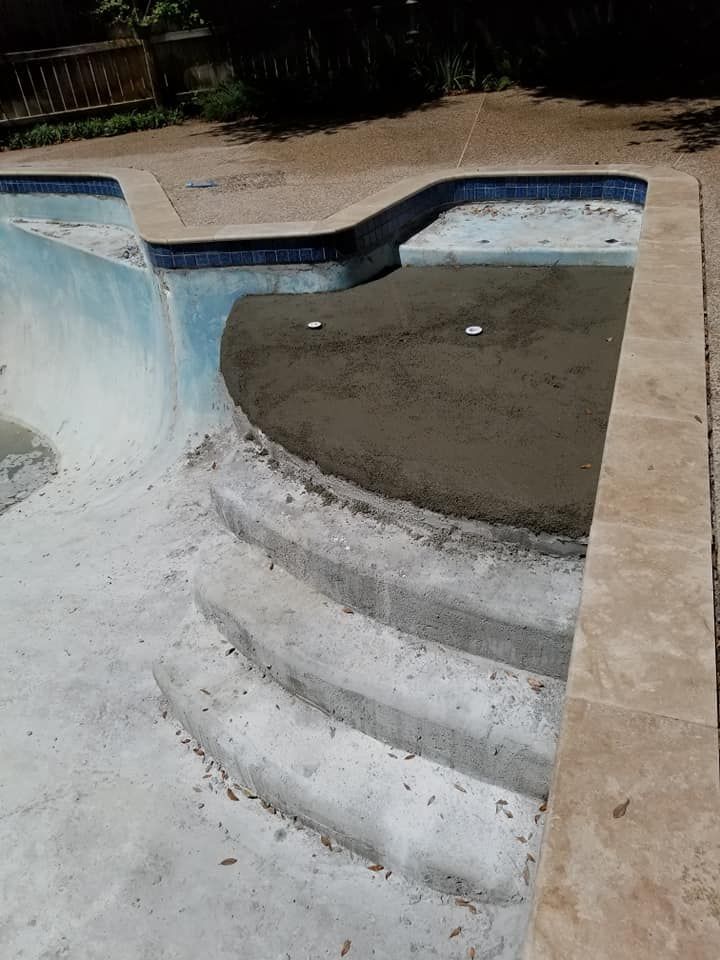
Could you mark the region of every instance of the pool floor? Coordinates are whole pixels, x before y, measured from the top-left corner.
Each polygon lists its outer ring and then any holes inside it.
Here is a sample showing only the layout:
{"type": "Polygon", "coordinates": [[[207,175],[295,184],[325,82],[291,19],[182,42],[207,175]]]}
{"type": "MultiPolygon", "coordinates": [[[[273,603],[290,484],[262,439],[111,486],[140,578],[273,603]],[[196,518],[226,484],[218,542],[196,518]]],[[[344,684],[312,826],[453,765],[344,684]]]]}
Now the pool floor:
{"type": "Polygon", "coordinates": [[[581,537],[588,534],[633,271],[615,267],[448,267],[401,268],[364,285],[336,293],[256,296],[239,299],[231,312],[222,341],[221,368],[231,395],[254,425],[295,454],[372,491],[451,515],[490,521],[558,535],[581,537]],[[484,328],[478,337],[464,333],[469,324],[484,328]],[[319,330],[306,327],[313,320],[323,324],[319,330]]]}

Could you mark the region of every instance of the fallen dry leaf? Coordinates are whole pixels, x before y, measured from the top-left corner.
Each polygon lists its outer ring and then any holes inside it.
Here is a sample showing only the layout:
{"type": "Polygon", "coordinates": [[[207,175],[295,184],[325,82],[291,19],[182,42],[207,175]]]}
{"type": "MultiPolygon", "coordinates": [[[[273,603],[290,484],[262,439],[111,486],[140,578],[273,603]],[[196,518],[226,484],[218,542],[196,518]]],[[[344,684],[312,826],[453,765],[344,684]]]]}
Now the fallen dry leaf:
{"type": "Polygon", "coordinates": [[[506,809],[503,809],[503,812],[507,818],[511,819],[515,816],[513,814],[510,810],[506,809]]]}
{"type": "Polygon", "coordinates": [[[497,672],[495,670],[492,674],[491,672],[490,678],[491,680],[495,680],[497,676],[497,672]]]}
{"type": "Polygon", "coordinates": [[[615,807],[612,814],[614,819],[618,819],[624,817],[630,802],[629,798],[622,803],[615,807]]]}
{"type": "Polygon", "coordinates": [[[429,806],[433,804],[436,798],[435,795],[432,795],[427,802],[427,806],[429,806]]]}
{"type": "Polygon", "coordinates": [[[341,949],[340,956],[343,957],[347,955],[351,948],[351,940],[347,939],[343,944],[341,949]]]}
{"type": "Polygon", "coordinates": [[[534,821],[536,825],[538,824],[541,817],[541,815],[540,814],[536,814],[534,817],[534,821]]]}
{"type": "Polygon", "coordinates": [[[225,656],[227,656],[231,655],[234,651],[235,648],[231,646],[231,647],[228,648],[225,654],[225,656]]]}
{"type": "Polygon", "coordinates": [[[514,838],[517,840],[521,843],[525,844],[528,842],[526,837],[521,835],[519,835],[514,838]]]}
{"type": "Polygon", "coordinates": [[[325,835],[321,835],[320,839],[322,844],[329,849],[332,850],[332,843],[331,838],[325,835]]]}
{"type": "Polygon", "coordinates": [[[416,754],[412,753],[414,754],[409,754],[404,757],[404,760],[411,760],[415,758],[416,756],[416,754]]]}
{"type": "Polygon", "coordinates": [[[462,927],[458,926],[452,930],[449,936],[449,940],[456,937],[461,933],[462,929],[462,927]]]}
{"type": "Polygon", "coordinates": [[[457,782],[453,784],[455,788],[459,791],[463,793],[467,793],[466,789],[457,782]]]}
{"type": "Polygon", "coordinates": [[[203,757],[205,756],[205,752],[199,747],[195,748],[193,752],[198,755],[198,756],[203,757]]]}
{"type": "Polygon", "coordinates": [[[592,463],[585,463],[580,466],[580,469],[586,470],[592,468],[592,463]]]}
{"type": "Polygon", "coordinates": [[[473,960],[476,956],[476,951],[474,947],[469,947],[468,950],[467,955],[469,959],[469,960],[473,960]]]}
{"type": "Polygon", "coordinates": [[[528,682],[529,686],[536,692],[538,692],[544,688],[544,683],[538,679],[533,677],[529,677],[528,682]]]}
{"type": "Polygon", "coordinates": [[[547,811],[547,800],[540,805],[538,809],[540,813],[543,813],[547,811]]]}
{"type": "Polygon", "coordinates": [[[238,862],[236,858],[226,858],[220,862],[220,865],[232,865],[238,862]]]}
{"type": "Polygon", "coordinates": [[[342,607],[342,612],[346,614],[353,614],[354,612],[352,608],[346,607],[342,607]]]}
{"type": "Polygon", "coordinates": [[[243,793],[245,797],[251,800],[255,800],[258,799],[258,796],[250,790],[246,788],[241,788],[241,792],[243,793]]]}
{"type": "Polygon", "coordinates": [[[227,795],[230,800],[234,801],[238,801],[239,799],[238,797],[231,788],[227,788],[227,795]]]}
{"type": "Polygon", "coordinates": [[[385,879],[387,880],[391,877],[393,872],[392,870],[388,870],[385,874],[385,879]]]}
{"type": "Polygon", "coordinates": [[[477,914],[477,908],[468,900],[464,898],[455,898],[455,904],[461,907],[467,908],[471,914],[477,914]]]}
{"type": "Polygon", "coordinates": [[[271,561],[269,565],[269,569],[271,572],[274,568],[274,562],[271,561]]]}
{"type": "Polygon", "coordinates": [[[384,866],[380,864],[373,864],[368,867],[369,870],[373,872],[379,872],[384,870],[384,866]]]}
{"type": "Polygon", "coordinates": [[[187,744],[190,742],[190,738],[185,738],[180,741],[183,744],[187,744]]]}
{"type": "Polygon", "coordinates": [[[209,696],[211,695],[209,691],[204,688],[200,688],[200,692],[204,693],[204,694],[209,696]]]}
{"type": "Polygon", "coordinates": [[[530,880],[530,876],[529,867],[526,861],[526,863],[522,873],[522,877],[526,885],[529,885],[530,880]]]}
{"type": "Polygon", "coordinates": [[[702,423],[702,419],[700,416],[696,415],[694,415],[694,419],[699,423],[702,423]]]}
{"type": "Polygon", "coordinates": [[[528,861],[535,863],[536,861],[534,857],[531,853],[528,853],[526,859],[528,861]]]}
{"type": "Polygon", "coordinates": [[[406,783],[403,783],[404,788],[408,791],[411,791],[411,787],[406,783]]]}

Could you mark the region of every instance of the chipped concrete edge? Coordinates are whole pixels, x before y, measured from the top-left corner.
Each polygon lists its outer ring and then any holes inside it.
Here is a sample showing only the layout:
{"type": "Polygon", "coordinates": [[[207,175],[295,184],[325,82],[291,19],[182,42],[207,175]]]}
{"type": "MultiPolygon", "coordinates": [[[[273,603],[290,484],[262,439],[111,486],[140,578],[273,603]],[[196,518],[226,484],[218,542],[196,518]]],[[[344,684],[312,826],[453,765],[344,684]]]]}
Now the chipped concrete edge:
{"type": "Polygon", "coordinates": [[[315,234],[349,227],[435,183],[484,175],[614,174],[639,177],[649,184],[640,241],[601,469],[549,809],[524,952],[524,960],[669,960],[681,955],[698,960],[714,960],[720,951],[719,875],[720,849],[716,679],[702,257],[699,185],[695,179],[666,166],[614,165],[535,167],[466,167],[411,176],[321,221],[187,228],[153,175],[142,170],[23,166],[2,171],[4,175],[65,174],[110,177],[120,184],[141,238],[152,244],[315,234]],[[693,807],[693,818],[677,815],[683,804],[693,807]]]}

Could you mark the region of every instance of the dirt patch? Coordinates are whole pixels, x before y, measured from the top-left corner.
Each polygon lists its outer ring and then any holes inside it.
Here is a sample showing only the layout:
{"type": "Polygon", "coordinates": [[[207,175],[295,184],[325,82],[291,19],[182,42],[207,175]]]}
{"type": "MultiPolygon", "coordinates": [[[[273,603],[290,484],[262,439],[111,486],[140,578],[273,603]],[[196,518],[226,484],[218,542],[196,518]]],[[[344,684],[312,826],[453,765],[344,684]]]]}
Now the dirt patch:
{"type": "Polygon", "coordinates": [[[267,435],[327,472],[345,477],[370,490],[452,515],[522,526],[535,531],[583,537],[589,530],[632,273],[628,268],[432,267],[400,270],[354,289],[328,294],[251,296],[235,303],[222,340],[221,368],[233,399],[267,435]],[[480,324],[481,336],[466,336],[465,327],[480,324]],[[320,330],[307,329],[312,320],[324,324],[320,330]]]}

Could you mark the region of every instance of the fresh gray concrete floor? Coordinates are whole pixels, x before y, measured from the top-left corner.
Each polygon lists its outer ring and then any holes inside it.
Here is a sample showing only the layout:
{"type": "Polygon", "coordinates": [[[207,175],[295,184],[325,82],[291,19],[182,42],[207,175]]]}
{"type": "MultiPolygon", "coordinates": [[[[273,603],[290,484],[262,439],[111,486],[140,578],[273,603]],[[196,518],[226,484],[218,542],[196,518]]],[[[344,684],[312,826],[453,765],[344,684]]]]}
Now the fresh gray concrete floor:
{"type": "MultiPolygon", "coordinates": [[[[2,516],[2,551],[14,559],[3,566],[0,593],[3,629],[0,663],[3,739],[0,745],[0,956],[25,959],[194,960],[199,956],[277,960],[337,957],[346,938],[353,942],[348,958],[380,956],[465,957],[470,945],[487,946],[468,911],[394,878],[385,881],[345,854],[327,851],[313,834],[289,830],[256,804],[233,804],[204,780],[200,761],[166,721],[149,666],[181,628],[195,558],[187,538],[214,536],[207,492],[213,451],[184,476],[148,491],[141,502],[114,517],[103,514],[104,564],[86,562],[87,539],[98,537],[92,512],[57,515],[35,504],[47,538],[43,552],[26,541],[24,504],[2,516]],[[225,857],[237,858],[237,865],[219,866],[225,857]],[[458,925],[463,935],[448,939],[458,925]]],[[[617,107],[538,98],[520,91],[453,98],[405,116],[274,138],[256,132],[195,123],[152,133],[0,155],[0,166],[48,161],[77,166],[136,166],[155,172],[187,223],[249,222],[324,216],[414,171],[457,164],[637,162],[671,164],[701,179],[703,193],[712,419],[720,412],[720,103],[680,102],[617,107]],[[198,177],[219,179],[218,190],[187,190],[184,181],[198,177]]]]}

